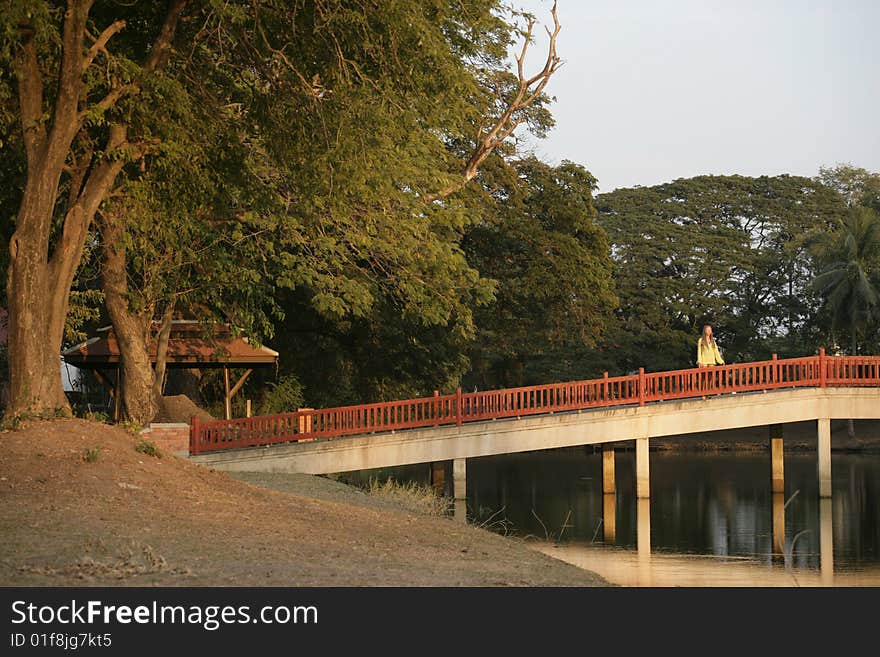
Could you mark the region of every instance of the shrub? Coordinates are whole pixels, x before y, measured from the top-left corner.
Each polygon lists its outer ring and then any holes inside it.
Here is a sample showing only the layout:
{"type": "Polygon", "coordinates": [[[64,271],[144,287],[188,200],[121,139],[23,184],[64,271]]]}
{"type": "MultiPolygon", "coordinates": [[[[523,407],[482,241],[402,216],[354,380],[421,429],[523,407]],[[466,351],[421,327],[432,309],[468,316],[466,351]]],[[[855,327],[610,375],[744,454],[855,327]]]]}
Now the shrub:
{"type": "Polygon", "coordinates": [[[161,458],[162,456],[160,449],[152,442],[142,438],[135,447],[135,451],[152,457],[161,458]]]}
{"type": "Polygon", "coordinates": [[[303,387],[295,376],[288,375],[280,378],[277,383],[270,383],[259,405],[258,415],[268,415],[293,412],[302,407],[304,402],[303,387]]]}
{"type": "Polygon", "coordinates": [[[89,463],[93,463],[98,461],[100,451],[100,447],[94,447],[85,449],[82,455],[82,461],[89,463]]]}

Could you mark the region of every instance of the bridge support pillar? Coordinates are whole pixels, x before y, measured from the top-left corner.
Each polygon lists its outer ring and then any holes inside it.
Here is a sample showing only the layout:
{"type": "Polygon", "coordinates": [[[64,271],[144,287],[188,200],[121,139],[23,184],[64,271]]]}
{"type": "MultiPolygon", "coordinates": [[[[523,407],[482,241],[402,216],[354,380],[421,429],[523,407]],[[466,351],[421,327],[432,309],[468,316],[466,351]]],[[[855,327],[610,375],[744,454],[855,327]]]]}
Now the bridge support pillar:
{"type": "Polygon", "coordinates": [[[772,484],[772,493],[784,493],[784,467],[783,444],[783,429],[782,425],[771,425],[769,429],[771,452],[772,484]]]}
{"type": "Polygon", "coordinates": [[[454,508],[454,517],[456,521],[466,523],[466,459],[462,458],[453,460],[453,486],[454,508]]]}
{"type": "Polygon", "coordinates": [[[605,443],[602,447],[602,482],[604,494],[613,494],[616,492],[615,473],[615,453],[613,444],[605,443]]]}
{"type": "Polygon", "coordinates": [[[650,498],[649,454],[649,437],[641,437],[636,439],[636,492],[637,498],[650,498]]]}
{"type": "Polygon", "coordinates": [[[817,423],[818,425],[818,464],[819,492],[821,498],[829,498],[832,496],[831,451],[831,431],[829,418],[820,418],[817,423]]]}

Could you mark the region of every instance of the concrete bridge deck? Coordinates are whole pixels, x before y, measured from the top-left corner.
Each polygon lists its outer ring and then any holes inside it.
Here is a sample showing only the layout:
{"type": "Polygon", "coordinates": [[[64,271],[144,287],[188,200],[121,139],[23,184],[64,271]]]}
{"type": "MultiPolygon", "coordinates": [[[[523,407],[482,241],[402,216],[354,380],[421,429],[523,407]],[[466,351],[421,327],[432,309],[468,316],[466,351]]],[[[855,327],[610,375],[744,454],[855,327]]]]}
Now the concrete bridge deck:
{"type": "MultiPolygon", "coordinates": [[[[323,474],[470,458],[592,444],[610,444],[635,439],[647,458],[648,439],[755,426],[766,426],[816,420],[819,441],[827,443],[830,476],[830,419],[880,419],[880,389],[863,387],[839,388],[801,388],[721,395],[703,399],[649,403],[644,406],[635,405],[468,423],[461,426],[445,426],[388,432],[270,446],[209,452],[191,457],[195,461],[220,470],[323,474]]],[[[824,459],[820,443],[820,462],[824,459]]]]}

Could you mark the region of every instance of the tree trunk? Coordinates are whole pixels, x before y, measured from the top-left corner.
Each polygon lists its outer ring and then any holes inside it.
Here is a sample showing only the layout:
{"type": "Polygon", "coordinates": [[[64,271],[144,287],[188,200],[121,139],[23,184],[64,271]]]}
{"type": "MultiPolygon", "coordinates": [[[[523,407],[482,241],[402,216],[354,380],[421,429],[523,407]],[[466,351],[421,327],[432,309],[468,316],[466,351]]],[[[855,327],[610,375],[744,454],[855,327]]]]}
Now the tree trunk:
{"type": "Polygon", "coordinates": [[[17,229],[10,242],[10,259],[7,283],[7,295],[9,307],[8,336],[8,351],[10,378],[8,415],[13,416],[50,416],[60,412],[69,413],[69,406],[61,383],[60,347],[65,313],[47,303],[35,301],[53,298],[57,282],[50,279],[49,266],[44,255],[36,248],[32,237],[34,224],[28,216],[20,216],[17,229]],[[53,340],[56,334],[60,340],[53,340]]]}
{"type": "Polygon", "coordinates": [[[103,276],[103,287],[105,302],[119,347],[122,372],[122,419],[144,426],[151,422],[157,411],[157,404],[154,395],[154,375],[148,350],[149,330],[149,316],[145,321],[129,309],[125,248],[121,220],[112,212],[102,212],[100,222],[104,251],[103,276]]]}
{"type": "Polygon", "coordinates": [[[154,386],[153,395],[156,401],[157,405],[161,404],[161,400],[165,384],[166,374],[167,354],[172,325],[174,306],[174,302],[169,302],[164,311],[161,324],[157,336],[157,343],[156,360],[154,372],[154,386]]]}
{"type": "MultiPolygon", "coordinates": [[[[64,11],[59,66],[53,73],[54,99],[50,108],[44,106],[42,65],[38,59],[36,29],[26,22],[19,25],[21,40],[15,64],[22,136],[27,163],[27,175],[13,235],[9,242],[10,258],[7,277],[9,373],[8,416],[45,416],[70,411],[61,383],[60,353],[71,285],[81,258],[88,231],[99,205],[110,190],[125,161],[117,150],[127,142],[126,126],[111,125],[103,148],[104,156],[93,161],[90,148],[81,161],[74,161],[72,146],[83,125],[83,74],[108,39],[125,25],[118,21],[104,31],[86,53],[84,43],[91,0],[69,0],[64,11]],[[60,238],[50,254],[50,236],[61,177],[67,165],[80,172],[72,175],[67,212],[63,219],[60,238]]],[[[162,29],[145,61],[144,72],[149,74],[164,65],[179,18],[188,0],[171,0],[162,29]]],[[[140,80],[113,90],[93,107],[107,111],[126,91],[140,84],[140,80]]]]}

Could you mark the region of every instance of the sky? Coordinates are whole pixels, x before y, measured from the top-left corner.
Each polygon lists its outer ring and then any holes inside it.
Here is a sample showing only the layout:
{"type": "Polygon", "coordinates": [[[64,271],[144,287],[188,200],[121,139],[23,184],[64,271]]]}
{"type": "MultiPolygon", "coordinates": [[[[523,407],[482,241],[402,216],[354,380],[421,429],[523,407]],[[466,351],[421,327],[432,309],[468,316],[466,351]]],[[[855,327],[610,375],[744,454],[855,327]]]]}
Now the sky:
{"type": "MultiPolygon", "coordinates": [[[[557,46],[564,63],[547,86],[547,93],[557,99],[551,108],[557,123],[547,139],[532,143],[536,155],[556,165],[565,158],[583,165],[599,180],[600,192],[638,185],[645,186],[703,174],[777,175],[783,173],[813,177],[821,167],[847,163],[880,172],[880,0],[559,0],[558,14],[562,27],[557,46]]],[[[527,72],[534,72],[544,64],[547,38],[542,28],[527,57],[527,72]]],[[[512,4],[534,13],[541,23],[550,21],[551,0],[512,0],[512,4]]]]}

